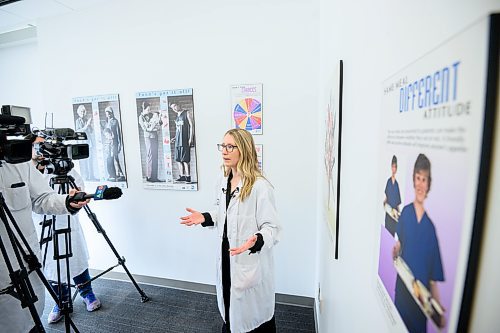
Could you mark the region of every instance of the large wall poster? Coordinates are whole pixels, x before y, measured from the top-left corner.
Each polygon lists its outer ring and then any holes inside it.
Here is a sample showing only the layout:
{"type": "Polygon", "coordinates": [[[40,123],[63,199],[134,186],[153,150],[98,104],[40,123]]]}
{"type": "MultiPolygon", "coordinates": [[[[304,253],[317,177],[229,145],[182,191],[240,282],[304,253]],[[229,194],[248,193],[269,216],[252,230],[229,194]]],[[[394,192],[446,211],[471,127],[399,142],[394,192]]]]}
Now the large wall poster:
{"type": "Polygon", "coordinates": [[[234,128],[244,129],[255,135],[262,134],[263,105],[263,101],[262,97],[263,93],[263,89],[262,84],[239,84],[231,86],[231,98],[232,116],[234,128]]]}
{"type": "Polygon", "coordinates": [[[95,182],[102,183],[123,188],[127,188],[127,179],[123,140],[123,134],[121,130],[121,112],[118,94],[78,97],[72,99],[74,120],[75,120],[75,131],[87,133],[87,142],[89,146],[89,158],[85,159],[79,160],[80,172],[83,179],[87,182],[95,182]]]}
{"type": "Polygon", "coordinates": [[[334,258],[338,260],[339,222],[340,192],[340,173],[341,151],[341,133],[342,111],[343,69],[343,61],[340,60],[331,83],[327,94],[328,98],[326,110],[325,130],[324,162],[326,177],[325,214],[332,241],[334,244],[334,258]]]}
{"type": "MultiPolygon", "coordinates": [[[[379,193],[376,218],[380,234],[377,289],[392,331],[428,332],[447,332],[466,331],[468,323],[475,278],[486,193],[491,147],[492,118],[496,109],[484,97],[496,90],[498,75],[498,35],[490,40],[489,31],[490,19],[485,19],[471,26],[385,81],[381,87],[382,103],[382,124],[379,174],[379,193]],[[491,53],[493,46],[497,50],[491,53]]],[[[499,21],[497,17],[491,21],[498,28],[499,21]]]]}
{"type": "Polygon", "coordinates": [[[181,89],[143,92],[136,93],[136,103],[144,187],[151,189],[187,190],[194,191],[198,189],[197,165],[195,142],[195,129],[194,112],[193,89],[181,89]]]}

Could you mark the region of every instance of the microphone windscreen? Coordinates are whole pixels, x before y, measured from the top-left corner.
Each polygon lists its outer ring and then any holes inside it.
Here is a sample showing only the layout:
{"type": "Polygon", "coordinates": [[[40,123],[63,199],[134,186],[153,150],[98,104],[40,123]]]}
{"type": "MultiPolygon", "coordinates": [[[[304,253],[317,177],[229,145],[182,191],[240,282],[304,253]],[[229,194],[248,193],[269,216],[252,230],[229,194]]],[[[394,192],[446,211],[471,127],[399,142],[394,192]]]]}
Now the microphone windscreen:
{"type": "Polygon", "coordinates": [[[105,189],[103,193],[103,199],[107,200],[120,198],[122,194],[122,192],[121,188],[115,187],[109,187],[105,189]]]}
{"type": "Polygon", "coordinates": [[[21,125],[25,123],[25,118],[17,116],[7,115],[0,115],[0,125],[21,125]]]}

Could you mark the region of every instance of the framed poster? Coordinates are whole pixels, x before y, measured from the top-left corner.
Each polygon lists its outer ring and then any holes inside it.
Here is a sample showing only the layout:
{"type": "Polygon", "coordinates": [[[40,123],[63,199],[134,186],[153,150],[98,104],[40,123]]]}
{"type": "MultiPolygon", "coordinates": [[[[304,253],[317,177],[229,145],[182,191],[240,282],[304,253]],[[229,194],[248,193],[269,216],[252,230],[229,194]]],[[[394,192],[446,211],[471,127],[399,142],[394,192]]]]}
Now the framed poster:
{"type": "Polygon", "coordinates": [[[379,226],[379,249],[377,289],[387,316],[387,321],[393,331],[446,332],[467,331],[478,258],[491,157],[493,122],[496,110],[496,95],[498,87],[499,31],[499,15],[493,15],[474,24],[386,80],[381,88],[383,126],[382,124],[379,174],[379,195],[377,202],[376,222],[379,226]]]}
{"type": "Polygon", "coordinates": [[[263,144],[255,144],[256,152],[257,154],[258,166],[261,172],[263,171],[263,144]]]}
{"type": "Polygon", "coordinates": [[[136,103],[138,122],[143,181],[144,188],[152,189],[163,189],[197,191],[198,183],[196,161],[194,108],[193,89],[183,89],[141,92],[136,94],[136,103]]]}
{"type": "Polygon", "coordinates": [[[244,129],[255,135],[262,134],[263,106],[263,101],[262,96],[263,92],[262,84],[240,84],[231,86],[231,95],[232,117],[234,128],[244,129]]]}
{"type": "Polygon", "coordinates": [[[334,244],[334,258],[338,260],[339,222],[340,192],[340,177],[341,145],[342,113],[343,71],[343,62],[341,59],[338,64],[332,81],[329,86],[327,94],[328,99],[326,107],[325,126],[324,164],[326,177],[325,214],[332,241],[334,244]]]}
{"type": "Polygon", "coordinates": [[[75,131],[80,132],[85,132],[87,136],[86,142],[89,146],[89,158],[80,160],[79,159],[80,173],[85,182],[97,182],[100,184],[106,184],[123,188],[127,188],[127,177],[126,170],[122,128],[121,123],[121,113],[118,93],[105,95],[78,97],[72,99],[73,109],[73,113],[75,124],[75,131]]]}

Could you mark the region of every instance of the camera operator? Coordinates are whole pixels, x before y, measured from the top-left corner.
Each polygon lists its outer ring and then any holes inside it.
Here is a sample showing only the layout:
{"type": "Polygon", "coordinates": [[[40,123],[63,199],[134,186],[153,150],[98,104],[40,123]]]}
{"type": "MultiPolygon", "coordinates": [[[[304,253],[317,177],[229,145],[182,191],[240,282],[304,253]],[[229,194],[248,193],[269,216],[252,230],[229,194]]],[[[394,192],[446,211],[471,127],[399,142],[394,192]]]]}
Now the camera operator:
{"type": "MultiPolygon", "coordinates": [[[[92,289],[88,267],[88,262],[89,256],[85,237],[79,221],[78,214],[70,216],[71,224],[71,244],[73,255],[69,261],[69,269],[75,285],[85,284],[77,290],[85,303],[87,311],[95,311],[101,307],[101,302],[96,297],[92,289]]],[[[58,295],[60,287],[64,298],[70,299],[70,289],[65,282],[58,286],[57,261],[52,259],[54,251],[54,244],[50,241],[47,245],[47,252],[44,269],[44,273],[58,295]]],[[[45,157],[38,155],[33,149],[33,161],[37,168],[42,174],[47,184],[49,184],[51,179],[57,175],[49,173],[45,166],[45,157]]],[[[48,316],[48,324],[55,323],[63,318],[62,313],[57,304],[55,304],[48,316]]],[[[84,191],[84,181],[76,170],[72,169],[67,172],[67,175],[73,177],[79,190],[84,191]]],[[[56,216],[55,229],[65,229],[68,219],[68,214],[56,216]]],[[[66,262],[62,259],[59,263],[61,272],[66,272],[66,262]]],[[[43,221],[43,215],[33,214],[35,221],[43,221]]],[[[59,249],[60,254],[65,252],[65,244],[60,242],[59,249]]],[[[40,143],[44,142],[44,138],[37,138],[34,143],[40,143]]],[[[60,184],[53,189],[57,192],[60,184]]]]}
{"type": "MultiPolygon", "coordinates": [[[[77,191],[73,190],[67,195],[60,195],[53,191],[44,179],[41,173],[37,171],[31,162],[29,152],[11,164],[4,161],[9,159],[9,154],[18,154],[18,149],[7,149],[8,145],[7,135],[9,129],[3,123],[11,124],[12,118],[24,118],[0,115],[0,191],[3,195],[5,202],[32,250],[40,258],[40,254],[37,236],[32,217],[32,211],[43,214],[75,214],[88,202],[70,202],[70,197],[75,195],[77,191]]],[[[0,295],[0,332],[26,332],[33,327],[33,319],[28,309],[23,309],[19,300],[9,295],[0,295]]],[[[43,311],[45,296],[44,286],[36,274],[31,273],[29,278],[38,299],[35,305],[39,314],[43,311]]],[[[0,223],[0,235],[7,251],[8,258],[15,258],[13,247],[9,239],[4,223],[0,223]]],[[[10,285],[12,281],[9,275],[5,260],[0,260],[0,287],[3,288],[10,285]]],[[[11,260],[14,271],[20,268],[16,260],[11,260]]]]}

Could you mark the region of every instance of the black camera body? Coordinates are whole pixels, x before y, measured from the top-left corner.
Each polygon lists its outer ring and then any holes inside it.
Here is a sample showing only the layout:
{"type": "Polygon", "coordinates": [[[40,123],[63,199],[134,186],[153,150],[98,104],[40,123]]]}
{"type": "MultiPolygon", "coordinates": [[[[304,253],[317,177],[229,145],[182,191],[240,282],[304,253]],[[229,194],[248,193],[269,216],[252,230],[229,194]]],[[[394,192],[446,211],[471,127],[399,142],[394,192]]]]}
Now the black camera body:
{"type": "Polygon", "coordinates": [[[37,136],[43,138],[43,142],[34,143],[34,148],[38,164],[44,166],[48,173],[53,173],[57,175],[66,175],[74,166],[73,160],[77,160],[84,159],[89,157],[89,144],[73,143],[68,143],[68,141],[79,140],[87,140],[86,134],[82,132],[75,132],[71,129],[67,128],[62,128],[58,129],[49,129],[34,131],[37,136]]]}
{"type": "Polygon", "coordinates": [[[30,126],[31,118],[29,108],[12,106],[11,105],[5,106],[5,105],[1,107],[0,122],[0,161],[4,161],[11,164],[15,164],[29,161],[31,158],[31,140],[23,138],[30,134],[30,126]],[[20,116],[18,115],[26,115],[26,117],[20,116]],[[18,137],[24,137],[21,139],[18,137]]]}

